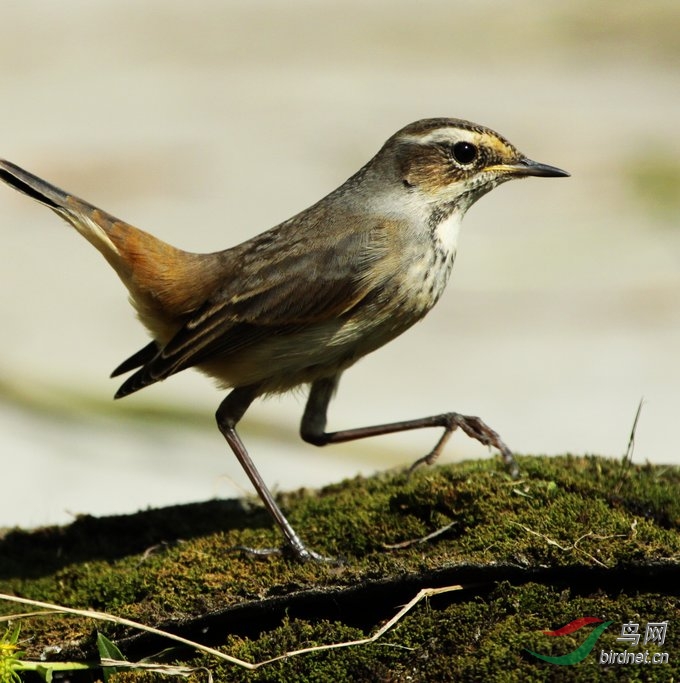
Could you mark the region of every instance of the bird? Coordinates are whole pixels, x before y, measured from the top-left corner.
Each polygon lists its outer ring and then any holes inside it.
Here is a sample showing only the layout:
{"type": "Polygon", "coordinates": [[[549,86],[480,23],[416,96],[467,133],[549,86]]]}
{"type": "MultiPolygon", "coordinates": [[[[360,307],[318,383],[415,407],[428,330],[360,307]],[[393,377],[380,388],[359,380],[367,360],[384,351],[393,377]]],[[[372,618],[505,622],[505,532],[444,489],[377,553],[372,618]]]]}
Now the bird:
{"type": "Polygon", "coordinates": [[[423,318],[441,298],[454,263],[461,220],[472,204],[500,184],[516,178],[570,176],[565,170],[529,159],[501,135],[486,127],[466,120],[441,117],[415,121],[391,135],[373,158],[332,192],[298,214],[236,246],[209,253],[192,253],[175,247],[62,190],[9,161],[0,160],[0,180],[45,206],[71,225],[103,255],[128,290],[132,304],[152,340],[113,370],[112,377],[131,373],[114,395],[120,399],[188,368],[195,368],[216,380],[220,388],[229,391],[216,410],[217,425],[286,541],[281,548],[247,549],[257,554],[288,552],[301,561],[329,559],[307,546],[290,524],[257,469],[236,428],[254,399],[308,385],[309,391],[300,426],[301,439],[317,446],[427,427],[443,427],[443,433],[430,453],[416,462],[432,463],[456,428],[484,444],[498,449],[511,472],[518,472],[511,452],[497,433],[479,418],[454,412],[386,424],[326,432],[328,407],[343,372],[364,356],[387,344],[423,318]]]}

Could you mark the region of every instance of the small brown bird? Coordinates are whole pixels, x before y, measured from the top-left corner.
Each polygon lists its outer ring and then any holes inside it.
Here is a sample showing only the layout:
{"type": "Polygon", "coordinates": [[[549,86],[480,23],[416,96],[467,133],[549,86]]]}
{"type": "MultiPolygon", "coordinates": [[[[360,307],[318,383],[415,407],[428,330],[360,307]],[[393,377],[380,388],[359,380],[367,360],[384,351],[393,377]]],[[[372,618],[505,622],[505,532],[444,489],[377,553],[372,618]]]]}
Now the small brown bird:
{"type": "Polygon", "coordinates": [[[217,424],[291,548],[298,559],[325,559],[305,546],[276,503],[235,429],[254,398],[310,383],[310,391],[299,431],[304,441],[320,445],[426,427],[441,427],[445,430],[433,450],[422,461],[433,462],[456,427],[484,444],[498,448],[509,467],[516,471],[512,455],[498,435],[478,418],[452,413],[388,424],[326,433],[327,408],[343,371],[417,322],[439,301],[454,262],[460,222],[467,209],[479,198],[504,181],[531,176],[557,177],[570,175],[563,170],[529,160],[498,133],[479,125],[458,119],[436,118],[414,122],[391,136],[373,159],[328,196],[285,222],[233,248],[204,255],[182,251],[65,192],[9,162],[0,160],[0,179],[43,204],[71,224],[102,253],[128,289],[137,313],[153,340],[114,370],[112,376],[134,371],[114,396],[119,399],[192,366],[217,379],[221,387],[232,389],[216,411],[217,424]]]}

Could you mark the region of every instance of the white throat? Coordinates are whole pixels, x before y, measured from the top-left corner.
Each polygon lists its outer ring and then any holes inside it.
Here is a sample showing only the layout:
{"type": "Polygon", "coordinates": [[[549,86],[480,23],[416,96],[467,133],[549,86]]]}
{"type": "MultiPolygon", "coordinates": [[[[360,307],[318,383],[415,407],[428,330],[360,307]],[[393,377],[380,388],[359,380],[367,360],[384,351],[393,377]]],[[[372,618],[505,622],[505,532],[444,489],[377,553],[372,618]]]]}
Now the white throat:
{"type": "Polygon", "coordinates": [[[455,209],[449,216],[438,224],[435,229],[433,234],[442,249],[447,255],[456,253],[459,234],[464,212],[455,209]]]}

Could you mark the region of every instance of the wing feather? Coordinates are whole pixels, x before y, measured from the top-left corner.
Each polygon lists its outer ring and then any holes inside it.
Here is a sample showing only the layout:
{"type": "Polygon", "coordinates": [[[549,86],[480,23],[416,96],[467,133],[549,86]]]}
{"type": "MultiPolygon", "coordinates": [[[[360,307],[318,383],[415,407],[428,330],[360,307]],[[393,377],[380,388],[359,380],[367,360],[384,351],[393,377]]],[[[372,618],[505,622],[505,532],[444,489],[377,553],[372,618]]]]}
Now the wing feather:
{"type": "Polygon", "coordinates": [[[365,231],[354,231],[348,225],[339,239],[290,239],[290,235],[279,235],[277,228],[225,252],[225,262],[237,264],[235,277],[231,278],[185,322],[172,339],[123,384],[115,396],[119,398],[217,356],[225,357],[252,347],[272,335],[284,335],[338,318],[349,312],[379,285],[369,276],[375,264],[387,255],[386,232],[380,225],[365,231]]]}

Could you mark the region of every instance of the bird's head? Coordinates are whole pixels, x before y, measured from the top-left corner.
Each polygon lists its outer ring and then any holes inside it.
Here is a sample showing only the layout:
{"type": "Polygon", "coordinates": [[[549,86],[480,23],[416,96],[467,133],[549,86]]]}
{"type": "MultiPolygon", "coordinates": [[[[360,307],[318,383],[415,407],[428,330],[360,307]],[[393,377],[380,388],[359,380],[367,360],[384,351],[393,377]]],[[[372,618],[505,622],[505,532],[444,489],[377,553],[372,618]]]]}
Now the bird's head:
{"type": "Polygon", "coordinates": [[[435,204],[455,203],[464,211],[479,198],[498,185],[512,179],[531,176],[552,177],[570,176],[567,171],[528,159],[503,137],[489,128],[465,120],[442,118],[419,120],[403,128],[389,138],[374,160],[383,173],[387,173],[392,183],[399,183],[403,191],[417,194],[428,203],[435,204]]]}

